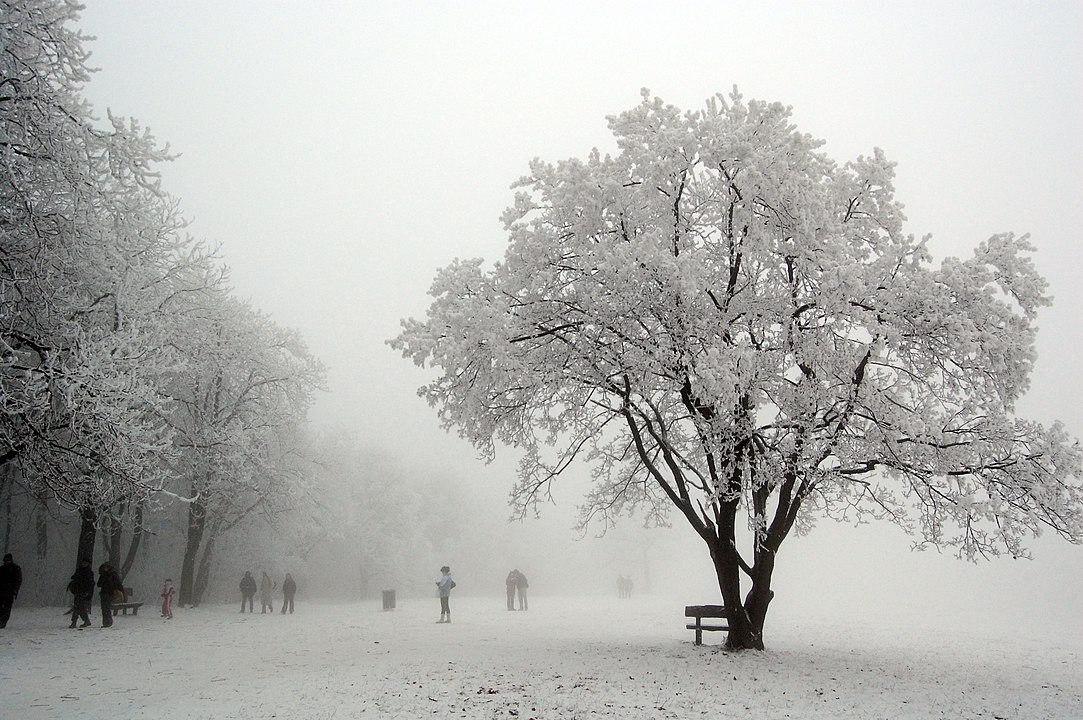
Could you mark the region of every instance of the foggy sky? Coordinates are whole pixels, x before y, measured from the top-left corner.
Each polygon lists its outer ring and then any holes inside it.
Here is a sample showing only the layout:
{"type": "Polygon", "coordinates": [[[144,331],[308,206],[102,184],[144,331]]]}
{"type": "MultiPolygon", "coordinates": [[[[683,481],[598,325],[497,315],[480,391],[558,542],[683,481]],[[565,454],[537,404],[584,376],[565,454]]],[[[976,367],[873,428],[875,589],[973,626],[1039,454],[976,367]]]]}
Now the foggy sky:
{"type": "MultiPolygon", "coordinates": [[[[935,256],[963,254],[997,231],[1030,232],[1056,304],[1040,313],[1039,362],[1020,414],[1045,423],[1061,418],[1075,435],[1082,434],[1078,270],[1083,264],[1083,48],[1077,40],[1083,19],[1081,3],[834,2],[830,3],[612,2],[483,3],[87,0],[80,27],[93,36],[91,65],[101,68],[86,93],[97,109],[135,117],[181,156],[163,169],[164,188],[180,198],[193,235],[221,244],[238,293],[285,325],[300,328],[311,349],[329,365],[330,391],[319,398],[313,420],[347,426],[421,473],[446,473],[479,488],[500,514],[514,474],[514,455],[505,451],[491,467],[480,464],[467,443],[440,430],[434,412],[414,394],[427,375],[385,346],[403,317],[424,315],[434,271],[457,257],[501,258],[506,243],[498,217],[513,198],[509,186],[536,156],[555,161],[613,147],[604,117],[637,105],[641,86],[683,109],[699,109],[705,99],[736,84],[745,96],[792,104],[797,128],[827,141],[826,152],[841,163],[880,146],[897,163],[896,196],[906,205],[908,233],[931,234],[935,256]]],[[[778,574],[779,589],[807,595],[807,602],[844,603],[851,589],[900,603],[900,595],[998,605],[1013,614],[1033,607],[1040,618],[1075,618],[1083,582],[1083,550],[1061,541],[1037,543],[1034,563],[999,562],[980,568],[927,553],[908,554],[906,538],[887,526],[854,530],[822,522],[813,537],[790,540],[778,574]]],[[[577,488],[557,486],[559,504],[544,526],[566,539],[577,488]]],[[[692,566],[711,580],[705,554],[689,541],[692,566]]]]}

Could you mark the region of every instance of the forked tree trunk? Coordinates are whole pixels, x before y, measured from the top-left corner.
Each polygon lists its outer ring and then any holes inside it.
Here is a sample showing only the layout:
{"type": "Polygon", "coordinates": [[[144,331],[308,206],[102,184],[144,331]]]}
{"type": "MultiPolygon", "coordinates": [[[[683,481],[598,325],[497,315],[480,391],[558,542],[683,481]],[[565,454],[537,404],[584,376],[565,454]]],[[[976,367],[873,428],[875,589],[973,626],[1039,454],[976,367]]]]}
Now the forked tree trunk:
{"type": "Polygon", "coordinates": [[[737,505],[728,503],[723,505],[717,537],[708,536],[704,538],[709,548],[724,604],[729,610],[729,629],[725,647],[731,650],[764,649],[763,630],[768,605],[773,594],[770,590],[771,573],[767,572],[762,578],[759,572],[747,597],[742,597],[741,586],[741,568],[735,544],[737,505]]]}

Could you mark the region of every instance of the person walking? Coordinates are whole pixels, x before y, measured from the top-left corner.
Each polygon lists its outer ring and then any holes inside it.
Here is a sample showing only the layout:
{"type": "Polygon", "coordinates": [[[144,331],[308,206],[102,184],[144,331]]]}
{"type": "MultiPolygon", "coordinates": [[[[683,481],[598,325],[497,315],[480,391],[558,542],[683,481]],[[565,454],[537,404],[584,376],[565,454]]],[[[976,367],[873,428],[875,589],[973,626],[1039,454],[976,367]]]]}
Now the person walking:
{"type": "Polygon", "coordinates": [[[81,629],[90,626],[89,613],[95,585],[94,573],[89,559],[85,558],[80,561],[79,566],[71,577],[68,588],[73,595],[73,601],[70,628],[75,629],[78,618],[82,620],[81,629]]]}
{"type": "Polygon", "coordinates": [[[102,617],[102,628],[112,627],[113,622],[112,607],[119,591],[123,596],[122,582],[115,568],[110,563],[103,563],[99,568],[98,586],[102,617]]]}
{"type": "Polygon", "coordinates": [[[255,580],[250,571],[246,571],[239,585],[242,596],[241,608],[240,612],[243,613],[247,602],[249,612],[254,612],[254,598],[257,588],[255,580]]]}
{"type": "Polygon", "coordinates": [[[283,585],[283,601],[281,613],[286,613],[288,607],[290,615],[294,612],[294,597],[297,587],[295,581],[290,573],[286,573],[283,585]]]}
{"type": "Polygon", "coordinates": [[[529,586],[526,576],[516,569],[517,576],[515,588],[518,596],[518,609],[525,612],[528,608],[527,597],[527,590],[529,586]]]}
{"type": "Polygon", "coordinates": [[[172,579],[166,578],[161,595],[162,599],[161,616],[169,619],[173,618],[172,606],[175,590],[172,579]]]}
{"type": "Polygon", "coordinates": [[[441,569],[442,576],[436,583],[440,600],[441,608],[441,616],[437,623],[450,623],[451,619],[450,614],[449,599],[451,591],[456,585],[450,574],[450,568],[444,565],[441,569]]]}
{"type": "Polygon", "coordinates": [[[261,613],[264,614],[268,612],[268,608],[273,615],[273,602],[272,593],[278,584],[263,570],[259,586],[261,598],[261,613]]]}
{"type": "Polygon", "coordinates": [[[0,566],[0,628],[6,627],[15,600],[19,592],[22,581],[22,572],[20,566],[14,563],[12,554],[8,553],[3,556],[3,560],[0,566]]]}

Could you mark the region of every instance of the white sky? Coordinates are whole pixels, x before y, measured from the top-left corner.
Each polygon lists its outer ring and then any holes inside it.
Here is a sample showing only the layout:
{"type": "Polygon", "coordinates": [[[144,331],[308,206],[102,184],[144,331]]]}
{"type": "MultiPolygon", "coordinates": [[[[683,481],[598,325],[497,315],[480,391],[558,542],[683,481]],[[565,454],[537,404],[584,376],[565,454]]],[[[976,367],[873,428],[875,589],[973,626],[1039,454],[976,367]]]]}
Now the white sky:
{"type": "MultiPolygon", "coordinates": [[[[840,163],[879,146],[898,164],[897,195],[907,206],[910,233],[932,233],[934,254],[962,254],[996,231],[1031,232],[1057,304],[1040,317],[1039,364],[1022,414],[1046,422],[1058,417],[1083,436],[1077,274],[1083,260],[1083,2],[1058,2],[434,2],[87,0],[81,28],[99,39],[89,43],[98,72],[87,94],[98,110],[136,117],[182,156],[164,169],[165,188],[181,198],[193,235],[222,243],[237,291],[285,325],[297,327],[330,369],[330,388],[313,413],[318,422],[344,423],[405,461],[490,483],[491,494],[503,498],[510,486],[511,463],[479,467],[468,444],[439,430],[434,412],[414,395],[426,375],[385,346],[403,317],[423,315],[434,271],[457,257],[500,258],[505,244],[498,215],[513,198],[509,187],[535,155],[553,161],[612,146],[604,117],[634,106],[644,85],[668,102],[689,110],[736,84],[746,96],[792,104],[798,129],[827,140],[827,151],[840,163]]],[[[1038,583],[1057,599],[1083,592],[1083,550],[1063,543],[1041,543],[1038,561],[1018,577],[998,566],[994,582],[1038,583]]],[[[935,584],[972,569],[961,565],[942,570],[923,555],[900,561],[935,584]]]]}

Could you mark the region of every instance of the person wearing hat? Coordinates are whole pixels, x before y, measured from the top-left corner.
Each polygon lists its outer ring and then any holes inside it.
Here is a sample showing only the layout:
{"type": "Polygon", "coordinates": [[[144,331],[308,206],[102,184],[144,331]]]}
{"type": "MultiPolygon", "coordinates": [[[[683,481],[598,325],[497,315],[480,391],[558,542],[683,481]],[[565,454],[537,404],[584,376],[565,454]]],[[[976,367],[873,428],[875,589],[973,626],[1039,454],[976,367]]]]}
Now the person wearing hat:
{"type": "Polygon", "coordinates": [[[451,591],[456,585],[450,574],[450,568],[444,565],[441,569],[442,576],[436,583],[440,599],[441,607],[441,616],[437,623],[451,623],[450,615],[449,600],[451,591]]]}
{"type": "Polygon", "coordinates": [[[18,594],[22,581],[22,572],[20,567],[13,562],[13,556],[9,553],[3,556],[3,561],[0,567],[0,628],[4,628],[8,622],[13,604],[18,594]]]}

